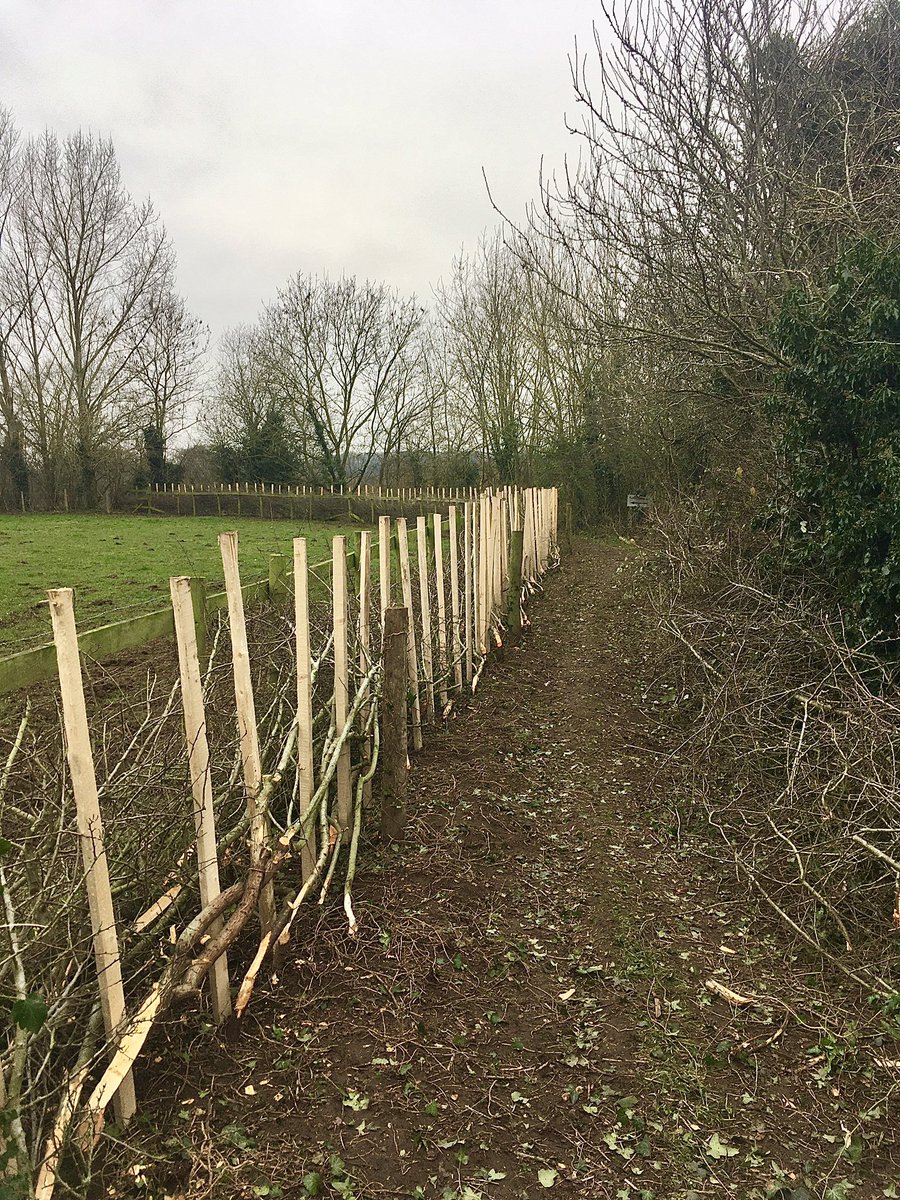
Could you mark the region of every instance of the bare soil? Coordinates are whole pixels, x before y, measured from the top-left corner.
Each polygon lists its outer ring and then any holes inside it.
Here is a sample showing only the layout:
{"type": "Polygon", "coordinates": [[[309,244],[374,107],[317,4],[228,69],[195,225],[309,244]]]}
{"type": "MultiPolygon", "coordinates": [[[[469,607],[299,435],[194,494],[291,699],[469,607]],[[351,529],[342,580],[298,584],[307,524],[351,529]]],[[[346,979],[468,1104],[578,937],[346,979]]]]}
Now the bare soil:
{"type": "Polygon", "coordinates": [[[409,835],[401,850],[366,845],[353,895],[360,935],[351,938],[338,896],[308,911],[281,972],[259,985],[238,1039],[230,1042],[193,1013],[169,1018],[138,1075],[141,1117],[96,1177],[101,1194],[135,1197],[322,1197],[458,1200],[586,1197],[601,1200],[718,1197],[840,1200],[900,1196],[899,1023],[831,975],[756,908],[713,836],[672,819],[678,736],[665,725],[639,602],[629,587],[629,564],[639,552],[622,545],[585,540],[533,607],[534,628],[492,667],[472,705],[431,737],[412,765],[409,835]],[[753,1001],[735,1006],[706,986],[711,979],[753,1001]]]}

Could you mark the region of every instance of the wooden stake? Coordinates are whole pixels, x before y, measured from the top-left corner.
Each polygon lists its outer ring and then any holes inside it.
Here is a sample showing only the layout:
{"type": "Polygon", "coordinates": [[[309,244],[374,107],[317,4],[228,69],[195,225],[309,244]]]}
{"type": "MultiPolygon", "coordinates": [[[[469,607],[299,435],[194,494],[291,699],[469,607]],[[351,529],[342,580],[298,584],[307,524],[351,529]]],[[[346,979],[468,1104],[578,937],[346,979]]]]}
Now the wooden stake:
{"type": "Polygon", "coordinates": [[[473,559],[474,555],[473,538],[473,507],[471,502],[465,502],[464,509],[464,604],[465,671],[466,681],[471,685],[473,678],[473,632],[474,624],[473,601],[473,559]]]}
{"type": "MultiPolygon", "coordinates": [[[[262,783],[262,773],[244,608],[238,561],[238,532],[226,532],[218,535],[228,604],[229,624],[232,648],[234,688],[246,803],[250,821],[249,845],[251,866],[258,870],[269,841],[269,823],[267,813],[258,810],[258,799],[262,783]]],[[[261,927],[264,934],[271,931],[275,914],[274,887],[271,881],[260,890],[258,906],[261,927]]]]}
{"type": "Polygon", "coordinates": [[[457,513],[457,507],[452,503],[449,507],[449,560],[451,595],[452,650],[454,682],[456,690],[461,692],[463,684],[463,642],[460,609],[457,513]]]}
{"type": "Polygon", "coordinates": [[[431,612],[426,518],[421,514],[417,519],[417,553],[422,631],[422,663],[425,688],[425,715],[428,720],[434,722],[434,679],[431,612]]]}
{"type": "Polygon", "coordinates": [[[421,722],[416,636],[413,617],[412,594],[407,523],[405,517],[399,517],[396,524],[401,588],[403,604],[407,611],[408,678],[412,696],[413,719],[412,723],[413,745],[414,750],[420,750],[423,745],[421,722]]]}
{"type": "Polygon", "coordinates": [[[500,586],[498,601],[505,596],[508,583],[509,548],[509,504],[507,495],[505,493],[500,497],[499,508],[499,545],[498,550],[499,556],[500,586]]]}
{"type": "Polygon", "coordinates": [[[383,656],[384,674],[380,719],[381,725],[381,757],[382,836],[387,843],[403,840],[405,827],[407,779],[408,773],[407,722],[409,613],[407,609],[392,607],[385,611],[383,656]]]}
{"type": "Polygon", "coordinates": [[[490,589],[491,599],[491,617],[499,610],[501,602],[503,578],[502,541],[502,530],[503,508],[502,497],[498,494],[492,499],[491,510],[491,540],[490,544],[491,560],[490,567],[491,585],[490,589]]]}
{"type": "Polygon", "coordinates": [[[479,653],[485,656],[488,652],[489,600],[488,594],[489,580],[488,568],[489,510],[489,499],[483,495],[478,504],[478,538],[477,549],[478,571],[477,607],[478,617],[476,645],[479,653]]]}
{"type": "MultiPolygon", "coordinates": [[[[116,924],[85,702],[74,612],[73,589],[62,588],[49,590],[49,602],[56,648],[68,761],[76,807],[76,822],[84,867],[102,1012],[107,1036],[114,1039],[126,1015],[116,924]]],[[[127,1123],[137,1110],[133,1080],[130,1071],[122,1080],[115,1097],[116,1116],[121,1124],[127,1123]]]]}
{"type": "MultiPolygon", "coordinates": [[[[309,614],[307,543],[304,537],[293,539],[293,557],[295,612],[295,632],[297,671],[298,775],[298,806],[301,817],[306,815],[315,789],[314,780],[313,722],[309,614]]],[[[313,873],[317,856],[315,822],[312,822],[301,846],[301,881],[305,882],[313,873]]]]}
{"type": "Polygon", "coordinates": [[[390,516],[380,516],[378,524],[379,532],[379,570],[380,612],[383,631],[385,610],[390,606],[391,596],[391,566],[390,543],[390,516]]]}
{"type": "Polygon", "coordinates": [[[533,547],[534,559],[536,570],[536,576],[539,580],[543,573],[541,553],[541,535],[540,518],[539,489],[532,489],[532,504],[534,512],[533,527],[533,547]]]}
{"type": "MultiPolygon", "coordinates": [[[[347,566],[346,536],[333,537],[332,570],[334,653],[334,695],[333,708],[335,733],[338,737],[347,724],[349,707],[349,660],[348,627],[347,566]]],[[[349,741],[345,741],[340,751],[336,771],[336,813],[338,825],[345,833],[349,832],[352,818],[351,762],[349,741]]]]}
{"type": "MultiPolygon", "coordinates": [[[[196,639],[191,581],[186,576],[169,579],[179,660],[182,700],[190,779],[194,803],[193,810],[196,838],[201,910],[218,897],[220,890],[209,751],[199,655],[196,639]]],[[[219,1025],[230,1015],[231,1009],[227,960],[223,953],[213,964],[209,974],[211,1006],[214,1021],[219,1025]]],[[[210,936],[218,935],[224,924],[219,918],[209,929],[210,936]]]]}
{"type": "Polygon", "coordinates": [[[530,581],[535,578],[534,566],[532,558],[532,511],[530,501],[530,490],[526,489],[522,496],[523,506],[523,579],[530,581]]]}
{"type": "Polygon", "coordinates": [[[207,589],[205,579],[198,576],[190,578],[192,605],[196,648],[202,677],[208,666],[207,598],[207,589]]]}
{"type": "Polygon", "coordinates": [[[433,515],[437,599],[438,680],[438,691],[442,712],[447,703],[447,684],[448,674],[445,578],[443,548],[442,517],[438,512],[433,515]]]}
{"type": "MultiPolygon", "coordinates": [[[[359,629],[358,640],[360,677],[364,678],[372,666],[370,623],[371,568],[371,533],[363,530],[360,534],[359,561],[359,629]]],[[[363,747],[364,775],[371,760],[371,735],[364,737],[363,747]]],[[[371,806],[371,779],[363,784],[363,802],[365,809],[371,806]]],[[[369,711],[368,700],[360,711],[360,726],[364,729],[369,711]]]]}

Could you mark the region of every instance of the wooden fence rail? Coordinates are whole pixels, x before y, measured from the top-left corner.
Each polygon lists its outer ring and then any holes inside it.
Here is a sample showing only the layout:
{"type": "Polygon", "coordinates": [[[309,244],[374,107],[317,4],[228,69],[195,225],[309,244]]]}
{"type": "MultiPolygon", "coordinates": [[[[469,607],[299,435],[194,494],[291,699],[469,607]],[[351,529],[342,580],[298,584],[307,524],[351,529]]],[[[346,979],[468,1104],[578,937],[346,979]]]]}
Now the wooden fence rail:
{"type": "MultiPolygon", "coordinates": [[[[389,519],[379,520],[378,555],[372,555],[372,535],[366,530],[354,555],[343,535],[334,538],[331,560],[309,566],[305,538],[294,539],[291,559],[277,562],[265,583],[240,584],[238,534],[220,535],[226,591],[197,606],[194,582],[186,576],[171,579],[172,612],[150,614],[160,635],[172,634],[177,645],[184,738],[182,745],[196,840],[183,848],[191,863],[162,898],[146,897],[148,915],[164,912],[173,891],[182,897],[165,953],[151,938],[134,988],[124,974],[117,934],[117,901],[110,887],[100,802],[79,655],[91,652],[91,632],[77,637],[71,590],[50,592],[56,662],[92,925],[98,988],[106,1031],[105,1055],[93,1069],[92,1089],[80,1124],[78,1098],[90,1074],[79,1061],[58,1083],[61,1100],[49,1140],[32,1129],[30,1188],[50,1200],[67,1135],[76,1128],[83,1148],[102,1132],[105,1107],[114,1099],[119,1123],[127,1121],[137,1107],[130,1072],[155,1022],[174,1003],[196,1002],[207,991],[213,1021],[241,1019],[265,960],[287,942],[302,902],[316,892],[323,903],[340,863],[344,864],[343,902],[351,934],[356,930],[351,891],[371,783],[384,747],[382,830],[388,840],[403,837],[408,742],[419,749],[427,726],[449,715],[478,684],[490,655],[527,617],[527,602],[558,557],[556,489],[507,490],[462,500],[462,523],[457,506],[416,521],[414,550],[405,518],[395,520],[400,585],[392,575],[389,519]],[[245,804],[225,806],[213,796],[212,771],[219,748],[209,728],[202,653],[206,616],[212,608],[226,608],[234,691],[232,757],[236,745],[245,804]],[[253,649],[248,638],[244,604],[264,597],[280,606],[272,621],[292,625],[293,682],[274,707],[287,715],[265,746],[254,694],[253,649]],[[311,624],[310,582],[329,567],[328,629],[311,624]],[[229,952],[243,931],[254,928],[253,913],[258,914],[258,950],[242,973],[229,952]],[[371,605],[376,559],[379,605],[371,605]]],[[[0,1093],[10,1105],[27,1106],[27,1096],[9,1096],[2,1071],[0,1093]]],[[[145,914],[129,927],[154,930],[145,914]]],[[[222,739],[223,716],[213,726],[222,739]]]]}
{"type": "MultiPolygon", "coordinates": [[[[79,632],[78,641],[80,651],[86,658],[102,662],[125,650],[139,647],[162,638],[173,638],[175,631],[173,610],[167,607],[79,632]]],[[[55,643],[49,642],[0,658],[0,695],[11,693],[56,677],[57,671],[55,643]]],[[[200,577],[192,577],[192,597],[195,614],[195,626],[201,662],[205,655],[207,625],[209,616],[228,607],[228,591],[208,592],[206,582],[200,577]]],[[[289,591],[286,576],[287,555],[273,554],[270,558],[269,577],[242,585],[243,600],[250,605],[264,600],[278,601],[289,591]]],[[[330,569],[331,559],[311,564],[310,570],[315,578],[321,570],[330,569]]]]}

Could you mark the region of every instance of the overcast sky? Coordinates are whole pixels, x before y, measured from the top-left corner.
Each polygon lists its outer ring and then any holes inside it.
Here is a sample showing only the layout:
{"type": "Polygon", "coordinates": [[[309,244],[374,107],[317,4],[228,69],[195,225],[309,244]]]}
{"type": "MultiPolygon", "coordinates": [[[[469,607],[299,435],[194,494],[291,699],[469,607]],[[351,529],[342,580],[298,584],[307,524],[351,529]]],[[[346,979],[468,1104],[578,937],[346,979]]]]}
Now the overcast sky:
{"type": "Polygon", "coordinates": [[[377,278],[426,298],[463,243],[472,247],[482,229],[495,223],[480,173],[484,167],[499,205],[516,216],[536,193],[540,160],[553,167],[576,149],[563,120],[573,112],[568,60],[576,35],[587,44],[596,8],[578,0],[121,0],[3,0],[0,10],[0,102],[10,108],[24,133],[85,127],[114,137],[125,184],[136,196],[151,195],[166,224],[179,256],[179,282],[193,309],[218,333],[229,324],[253,320],[260,305],[297,269],[377,278]]]}

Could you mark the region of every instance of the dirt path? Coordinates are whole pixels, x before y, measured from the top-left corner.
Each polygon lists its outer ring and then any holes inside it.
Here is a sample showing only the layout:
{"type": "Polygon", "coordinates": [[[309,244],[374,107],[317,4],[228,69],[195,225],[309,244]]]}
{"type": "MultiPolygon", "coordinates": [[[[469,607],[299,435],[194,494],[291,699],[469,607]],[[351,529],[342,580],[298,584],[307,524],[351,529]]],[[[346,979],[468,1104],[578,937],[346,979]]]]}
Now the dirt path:
{"type": "Polygon", "coordinates": [[[862,1040],[884,1035],[872,1019],[850,1031],[825,1012],[819,969],[751,909],[714,843],[676,833],[658,818],[667,754],[633,632],[637,618],[619,570],[629,552],[609,544],[583,543],[578,560],[548,582],[548,596],[534,608],[534,636],[494,667],[470,710],[431,740],[414,765],[410,839],[398,853],[367,848],[354,894],[361,934],[350,940],[339,904],[309,915],[282,976],[256,995],[240,1042],[229,1047],[207,1032],[188,1043],[175,1022],[160,1040],[142,1111],[152,1125],[119,1195],[479,1199],[720,1197],[841,1200],[900,1195],[896,1112],[892,1094],[853,1063],[862,1040]],[[710,978],[762,1000],[736,1009],[704,986],[710,978]]]}

